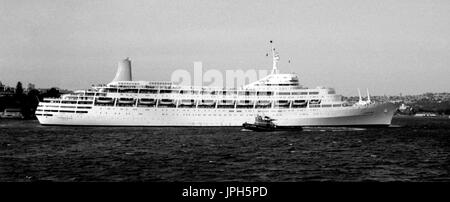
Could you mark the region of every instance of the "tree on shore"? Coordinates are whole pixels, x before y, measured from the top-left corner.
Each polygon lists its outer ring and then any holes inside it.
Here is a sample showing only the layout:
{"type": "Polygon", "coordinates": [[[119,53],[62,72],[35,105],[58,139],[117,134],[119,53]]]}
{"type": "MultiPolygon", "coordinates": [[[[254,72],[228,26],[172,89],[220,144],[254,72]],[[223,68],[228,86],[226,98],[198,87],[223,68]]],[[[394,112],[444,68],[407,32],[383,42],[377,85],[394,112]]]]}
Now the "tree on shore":
{"type": "Polygon", "coordinates": [[[42,94],[41,93],[41,98],[47,97],[56,98],[60,97],[60,93],[58,89],[57,91],[57,89],[53,87],[53,88],[50,89],[46,92],[42,94]]]}
{"type": "Polygon", "coordinates": [[[40,93],[38,90],[34,89],[33,89],[29,91],[23,100],[21,107],[21,112],[25,119],[35,118],[34,117],[35,111],[37,107],[39,102],[39,98],[38,97],[40,93]]]}
{"type": "Polygon", "coordinates": [[[23,91],[22,83],[19,81],[16,86],[15,93],[17,95],[22,95],[24,90],[23,91]]]}

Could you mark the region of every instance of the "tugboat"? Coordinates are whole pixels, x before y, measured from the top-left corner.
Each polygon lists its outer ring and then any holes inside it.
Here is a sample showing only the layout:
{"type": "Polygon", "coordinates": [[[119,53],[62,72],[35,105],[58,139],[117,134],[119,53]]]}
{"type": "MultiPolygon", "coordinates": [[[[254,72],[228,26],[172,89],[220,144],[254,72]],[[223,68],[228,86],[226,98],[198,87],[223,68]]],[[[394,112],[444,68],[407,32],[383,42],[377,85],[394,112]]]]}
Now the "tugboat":
{"type": "Polygon", "coordinates": [[[260,132],[279,131],[302,131],[304,127],[298,126],[279,126],[272,122],[276,120],[277,119],[273,119],[267,116],[256,115],[255,119],[255,123],[246,123],[248,122],[243,123],[243,128],[247,130],[255,131],[260,132]]]}
{"type": "Polygon", "coordinates": [[[277,129],[277,125],[272,122],[276,119],[273,119],[267,116],[261,117],[263,116],[257,115],[255,118],[255,123],[252,124],[247,122],[243,123],[244,130],[245,129],[246,129],[254,131],[274,131],[277,129]]]}

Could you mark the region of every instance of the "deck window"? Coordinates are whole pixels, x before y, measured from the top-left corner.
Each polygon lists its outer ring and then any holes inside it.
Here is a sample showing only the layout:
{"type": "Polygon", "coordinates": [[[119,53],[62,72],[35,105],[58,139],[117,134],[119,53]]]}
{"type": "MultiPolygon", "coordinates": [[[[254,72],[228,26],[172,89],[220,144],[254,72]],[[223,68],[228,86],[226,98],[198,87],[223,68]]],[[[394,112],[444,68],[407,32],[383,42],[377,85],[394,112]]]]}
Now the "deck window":
{"type": "Polygon", "coordinates": [[[222,94],[225,95],[236,95],[237,93],[237,91],[222,91],[222,94]]]}
{"type": "Polygon", "coordinates": [[[116,88],[108,88],[107,87],[106,92],[111,93],[117,93],[118,91],[118,89],[116,88]]]}
{"type": "Polygon", "coordinates": [[[92,101],[79,101],[78,104],[92,104],[92,101]]]}
{"type": "Polygon", "coordinates": [[[206,95],[214,95],[217,93],[214,91],[201,91],[201,94],[206,95]]]}
{"type": "Polygon", "coordinates": [[[60,110],[61,113],[75,113],[75,111],[64,110],[60,110]]]}
{"type": "Polygon", "coordinates": [[[83,109],[90,109],[93,107],[87,106],[79,106],[76,108],[83,109]]]}
{"type": "Polygon", "coordinates": [[[138,89],[119,89],[118,92],[121,93],[138,93],[138,89]]]}
{"type": "Polygon", "coordinates": [[[62,106],[59,107],[61,108],[76,108],[76,106],[66,106],[62,105],[62,106]]]}
{"type": "Polygon", "coordinates": [[[176,94],[180,92],[177,90],[160,90],[160,94],[176,94]]]}
{"type": "Polygon", "coordinates": [[[180,90],[180,94],[192,94],[192,91],[190,90],[180,90]]]}
{"type": "Polygon", "coordinates": [[[63,101],[60,103],[65,104],[75,104],[78,102],[74,101],[63,101]]]}

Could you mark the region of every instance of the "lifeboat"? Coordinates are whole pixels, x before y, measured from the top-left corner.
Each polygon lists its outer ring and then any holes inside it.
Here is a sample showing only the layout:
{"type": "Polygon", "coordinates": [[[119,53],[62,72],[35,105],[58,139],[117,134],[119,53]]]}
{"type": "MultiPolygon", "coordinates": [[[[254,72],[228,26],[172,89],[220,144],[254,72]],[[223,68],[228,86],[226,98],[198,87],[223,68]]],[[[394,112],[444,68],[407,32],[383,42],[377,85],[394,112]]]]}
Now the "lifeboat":
{"type": "Polygon", "coordinates": [[[139,104],[144,105],[154,105],[156,102],[156,100],[154,99],[145,98],[141,98],[139,101],[139,104]]]}
{"type": "Polygon", "coordinates": [[[303,108],[307,106],[307,101],[305,100],[293,100],[292,103],[292,107],[295,108],[303,108]]]}
{"type": "Polygon", "coordinates": [[[131,104],[135,103],[135,99],[133,98],[119,98],[118,101],[119,104],[131,104]]]}
{"type": "Polygon", "coordinates": [[[162,99],[160,100],[159,101],[159,105],[174,105],[175,104],[175,100],[171,99],[162,99]]]}
{"type": "Polygon", "coordinates": [[[214,95],[215,93],[215,91],[207,90],[203,90],[205,91],[201,91],[201,94],[206,95],[214,95]]]}
{"type": "Polygon", "coordinates": [[[266,107],[271,106],[271,103],[273,103],[269,100],[260,100],[255,104],[258,106],[262,107],[266,107]]]}
{"type": "Polygon", "coordinates": [[[292,103],[293,105],[298,106],[306,105],[307,104],[306,100],[294,100],[292,103]]]}
{"type": "Polygon", "coordinates": [[[96,99],[96,103],[103,104],[113,104],[114,102],[114,98],[108,97],[99,97],[96,99]]]}
{"type": "Polygon", "coordinates": [[[179,105],[186,106],[191,106],[195,105],[195,100],[193,99],[183,99],[179,101],[179,105]]]}
{"type": "Polygon", "coordinates": [[[229,106],[234,105],[234,100],[220,100],[218,103],[218,105],[223,106],[229,106]]]}
{"type": "Polygon", "coordinates": [[[290,103],[290,101],[288,100],[277,100],[279,101],[275,101],[275,106],[280,107],[289,107],[290,103]]]}
{"type": "Polygon", "coordinates": [[[215,104],[215,101],[213,100],[200,100],[198,104],[200,107],[200,105],[203,106],[211,106],[215,104]]]}
{"type": "Polygon", "coordinates": [[[253,107],[254,102],[251,100],[241,100],[237,101],[237,107],[253,107]]]}

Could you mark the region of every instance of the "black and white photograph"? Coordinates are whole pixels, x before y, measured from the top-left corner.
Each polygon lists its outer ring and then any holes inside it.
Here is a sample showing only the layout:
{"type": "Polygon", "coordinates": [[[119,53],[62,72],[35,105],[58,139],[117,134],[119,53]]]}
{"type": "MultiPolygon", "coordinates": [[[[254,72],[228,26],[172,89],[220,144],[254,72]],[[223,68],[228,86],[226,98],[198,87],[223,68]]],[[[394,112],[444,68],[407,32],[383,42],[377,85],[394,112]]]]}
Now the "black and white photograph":
{"type": "Polygon", "coordinates": [[[386,191],[415,186],[403,193],[420,194],[422,187],[436,186],[435,193],[450,184],[450,0],[137,0],[0,0],[0,185],[14,189],[50,186],[40,194],[56,192],[69,194],[74,193],[94,192],[97,187],[109,187],[104,193],[121,193],[121,186],[140,194],[152,193],[164,199],[189,200],[270,200],[286,196],[297,199],[316,190],[325,196],[333,190],[345,196],[352,196],[356,187],[381,197],[386,191]]]}

